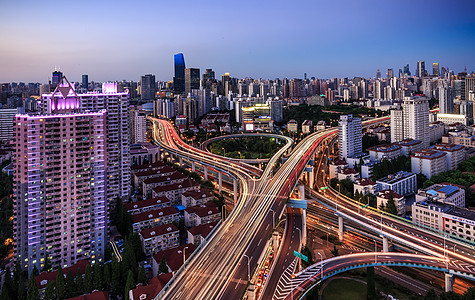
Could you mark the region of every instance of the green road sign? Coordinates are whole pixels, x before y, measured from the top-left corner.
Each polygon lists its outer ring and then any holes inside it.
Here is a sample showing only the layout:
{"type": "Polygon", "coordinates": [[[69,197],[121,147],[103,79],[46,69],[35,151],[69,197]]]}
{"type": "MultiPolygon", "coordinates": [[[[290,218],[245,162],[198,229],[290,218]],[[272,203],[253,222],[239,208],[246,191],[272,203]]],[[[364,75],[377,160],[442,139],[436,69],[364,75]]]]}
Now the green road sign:
{"type": "Polygon", "coordinates": [[[302,259],[303,260],[307,262],[308,262],[308,257],[294,250],[294,256],[295,256],[302,259]]]}

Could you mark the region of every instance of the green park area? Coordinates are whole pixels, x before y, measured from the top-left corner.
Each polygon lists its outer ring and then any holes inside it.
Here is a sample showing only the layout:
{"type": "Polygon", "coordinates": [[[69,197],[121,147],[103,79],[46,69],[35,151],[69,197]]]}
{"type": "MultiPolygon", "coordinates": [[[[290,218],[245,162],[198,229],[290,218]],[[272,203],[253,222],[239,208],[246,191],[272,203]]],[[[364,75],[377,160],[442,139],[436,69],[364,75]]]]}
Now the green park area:
{"type": "Polygon", "coordinates": [[[335,299],[344,300],[367,300],[367,288],[365,283],[351,279],[342,278],[338,278],[333,280],[324,288],[322,296],[322,300],[331,300],[335,299]]]}
{"type": "Polygon", "coordinates": [[[215,141],[208,145],[209,149],[212,153],[232,158],[251,159],[261,159],[270,158],[285,144],[284,140],[273,137],[265,137],[257,136],[255,137],[244,137],[224,139],[215,141]]]}

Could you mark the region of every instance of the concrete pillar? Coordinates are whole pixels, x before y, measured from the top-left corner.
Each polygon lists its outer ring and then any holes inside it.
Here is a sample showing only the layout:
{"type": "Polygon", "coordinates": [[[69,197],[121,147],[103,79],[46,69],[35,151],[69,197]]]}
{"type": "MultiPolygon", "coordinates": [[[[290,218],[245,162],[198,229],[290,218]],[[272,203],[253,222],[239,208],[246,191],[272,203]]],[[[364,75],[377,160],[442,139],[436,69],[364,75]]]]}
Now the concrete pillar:
{"type": "Polygon", "coordinates": [[[208,171],[207,166],[203,165],[204,171],[204,177],[205,181],[208,180],[208,171]]]}
{"type": "Polygon", "coordinates": [[[279,245],[279,236],[278,232],[273,232],[272,239],[272,241],[274,253],[277,253],[279,245]]]}
{"type": "Polygon", "coordinates": [[[236,179],[233,179],[233,191],[234,203],[238,202],[237,201],[238,196],[237,181],[236,179]]]}
{"type": "Polygon", "coordinates": [[[388,238],[385,236],[383,236],[383,252],[389,252],[388,242],[388,238]]]}
{"type": "Polygon", "coordinates": [[[222,174],[219,170],[218,173],[218,190],[220,194],[222,190],[222,174]]]}
{"type": "Polygon", "coordinates": [[[258,168],[261,169],[262,169],[262,165],[263,164],[259,163],[258,168]]]}
{"type": "Polygon", "coordinates": [[[338,216],[338,226],[339,230],[338,233],[339,237],[339,241],[342,242],[343,240],[344,226],[343,222],[343,218],[342,216],[338,216]]]}
{"type": "Polygon", "coordinates": [[[314,171],[314,167],[313,166],[310,173],[309,171],[309,185],[312,190],[314,187],[314,179],[315,175],[314,171]]]}
{"type": "Polygon", "coordinates": [[[447,273],[445,273],[445,292],[453,292],[454,279],[453,274],[447,273]]]}
{"type": "Polygon", "coordinates": [[[195,162],[192,162],[192,172],[195,172],[195,162]]]}
{"type": "Polygon", "coordinates": [[[300,200],[305,200],[305,186],[301,184],[300,183],[298,187],[299,190],[299,194],[300,200]]]}
{"type": "Polygon", "coordinates": [[[180,167],[183,167],[183,158],[181,157],[179,157],[179,163],[180,167]]]}
{"type": "Polygon", "coordinates": [[[303,209],[302,216],[303,226],[302,231],[302,242],[303,246],[306,246],[307,237],[306,226],[306,209],[303,209]]]}

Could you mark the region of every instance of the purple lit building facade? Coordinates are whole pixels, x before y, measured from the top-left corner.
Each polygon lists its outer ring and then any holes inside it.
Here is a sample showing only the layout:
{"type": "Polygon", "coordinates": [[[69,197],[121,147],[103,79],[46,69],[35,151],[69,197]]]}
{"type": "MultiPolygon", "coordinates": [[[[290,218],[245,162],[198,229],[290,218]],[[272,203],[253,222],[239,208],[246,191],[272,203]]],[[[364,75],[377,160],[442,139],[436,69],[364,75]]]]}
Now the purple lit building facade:
{"type": "Polygon", "coordinates": [[[28,115],[22,114],[15,115],[14,134],[16,138],[15,149],[15,174],[14,229],[14,245],[15,257],[22,267],[31,272],[35,265],[40,271],[47,256],[54,266],[67,267],[87,257],[93,262],[103,262],[105,245],[107,238],[107,215],[106,180],[108,160],[107,149],[107,114],[105,109],[95,112],[77,112],[78,101],[57,98],[55,102],[55,114],[28,115]]]}

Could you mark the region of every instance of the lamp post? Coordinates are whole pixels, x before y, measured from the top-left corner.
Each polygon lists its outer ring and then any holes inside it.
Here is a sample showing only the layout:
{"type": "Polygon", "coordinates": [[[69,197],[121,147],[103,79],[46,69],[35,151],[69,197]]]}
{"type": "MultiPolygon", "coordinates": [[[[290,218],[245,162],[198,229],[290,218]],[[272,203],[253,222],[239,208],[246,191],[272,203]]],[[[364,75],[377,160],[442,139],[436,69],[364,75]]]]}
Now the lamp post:
{"type": "Polygon", "coordinates": [[[186,259],[186,255],[185,252],[186,254],[186,249],[188,249],[188,247],[185,247],[183,250],[183,264],[185,265],[186,259]]]}
{"type": "Polygon", "coordinates": [[[271,208],[270,207],[270,211],[272,211],[273,215],[272,219],[273,223],[273,229],[275,226],[275,211],[271,208]]]}
{"type": "Polygon", "coordinates": [[[247,258],[248,262],[248,281],[250,281],[250,260],[249,256],[248,256],[245,254],[242,255],[245,256],[247,258]]]}
{"type": "Polygon", "coordinates": [[[226,148],[222,147],[223,153],[224,151],[223,156],[225,156],[225,149],[226,148]]]}
{"type": "Polygon", "coordinates": [[[321,265],[320,263],[321,270],[320,268],[321,275],[321,279],[323,282],[323,258],[321,254],[319,253],[321,252],[317,252],[318,254],[321,258],[321,265]]]}
{"type": "MultiPolygon", "coordinates": [[[[296,229],[299,231],[299,243],[302,244],[302,234],[301,229],[297,227],[296,229]]],[[[301,260],[299,256],[299,262],[298,267],[300,270],[300,266],[301,260]]]]}
{"type": "Polygon", "coordinates": [[[375,240],[373,240],[375,244],[375,264],[377,264],[377,244],[375,240]]]}

